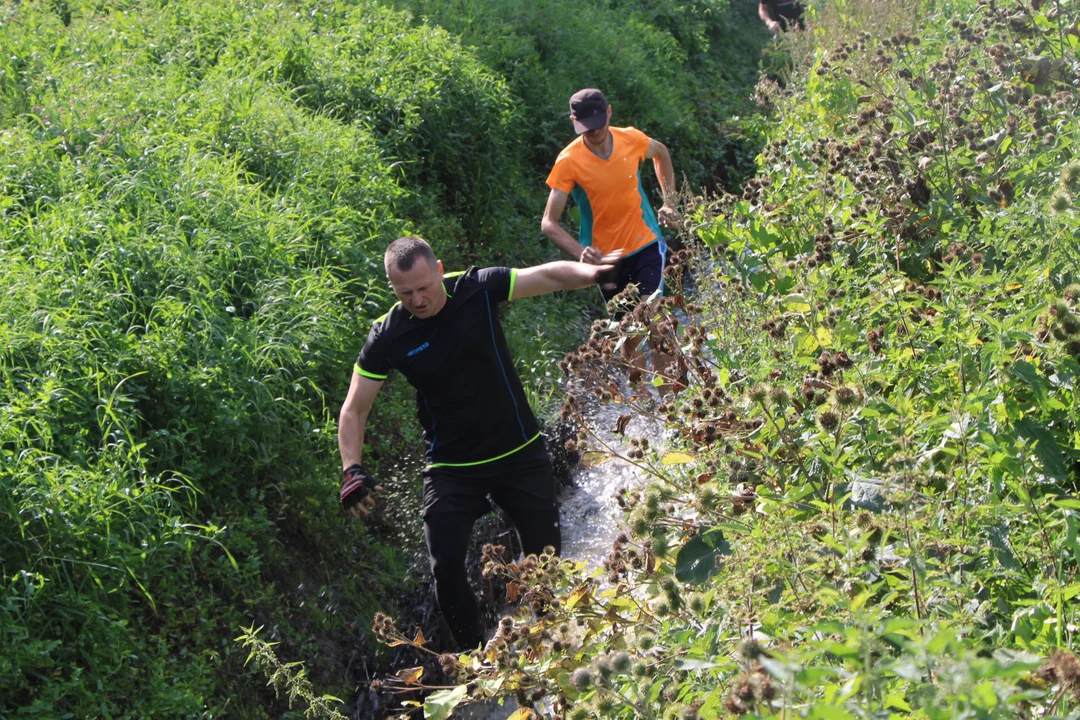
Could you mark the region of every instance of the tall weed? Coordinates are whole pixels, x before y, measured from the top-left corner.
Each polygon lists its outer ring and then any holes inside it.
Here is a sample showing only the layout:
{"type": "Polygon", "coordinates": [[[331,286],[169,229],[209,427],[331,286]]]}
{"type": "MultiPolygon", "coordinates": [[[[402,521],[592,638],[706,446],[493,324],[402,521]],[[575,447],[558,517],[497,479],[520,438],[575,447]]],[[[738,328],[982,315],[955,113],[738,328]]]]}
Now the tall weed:
{"type": "Polygon", "coordinates": [[[613,123],[637,127],[671,146],[680,178],[685,175],[693,185],[714,186],[716,175],[733,160],[726,148],[733,138],[716,132],[731,116],[743,114],[749,109],[741,89],[751,84],[764,34],[757,36],[740,8],[715,0],[690,3],[573,3],[560,0],[520,3],[503,0],[404,0],[398,4],[460,36],[492,68],[501,74],[522,106],[512,130],[524,139],[519,152],[526,156],[532,182],[541,182],[559,150],[573,138],[567,101],[572,93],[583,87],[601,87],[614,107],[613,123]]]}

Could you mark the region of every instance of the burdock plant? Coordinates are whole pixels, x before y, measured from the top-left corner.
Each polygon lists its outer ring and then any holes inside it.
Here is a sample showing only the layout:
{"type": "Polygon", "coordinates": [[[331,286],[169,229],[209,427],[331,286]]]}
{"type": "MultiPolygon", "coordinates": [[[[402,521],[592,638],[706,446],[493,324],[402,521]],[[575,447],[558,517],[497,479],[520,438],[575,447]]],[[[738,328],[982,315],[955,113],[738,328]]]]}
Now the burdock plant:
{"type": "Polygon", "coordinates": [[[571,674],[571,684],[580,692],[584,692],[593,686],[593,676],[591,670],[586,667],[580,667],[571,674]]]}
{"type": "Polygon", "coordinates": [[[822,429],[830,432],[836,429],[840,421],[839,415],[833,409],[826,409],[818,415],[818,421],[822,429]]]}
{"type": "Polygon", "coordinates": [[[1063,168],[1060,179],[1060,185],[1063,190],[1073,196],[1080,195],[1080,161],[1072,161],[1063,168]]]}
{"type": "Polygon", "coordinates": [[[1068,194],[1064,190],[1059,190],[1053,194],[1050,204],[1051,211],[1056,215],[1061,215],[1067,212],[1072,206],[1072,202],[1068,194]]]}
{"type": "Polygon", "coordinates": [[[769,391],[769,399],[773,406],[777,408],[782,408],[787,406],[790,402],[790,394],[785,388],[778,386],[774,386],[769,391]]]}
{"type": "Polygon", "coordinates": [[[838,406],[846,408],[858,405],[862,400],[862,394],[858,389],[850,386],[841,386],[835,389],[836,402],[838,406]]]}

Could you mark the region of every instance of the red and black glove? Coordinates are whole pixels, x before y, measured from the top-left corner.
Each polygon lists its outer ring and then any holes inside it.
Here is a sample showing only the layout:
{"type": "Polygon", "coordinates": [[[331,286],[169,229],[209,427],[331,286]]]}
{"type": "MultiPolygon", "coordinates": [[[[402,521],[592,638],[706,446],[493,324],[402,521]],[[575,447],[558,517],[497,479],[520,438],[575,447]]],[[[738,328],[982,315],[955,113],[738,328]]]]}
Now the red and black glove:
{"type": "Polygon", "coordinates": [[[359,503],[377,487],[378,483],[366,473],[359,464],[353,464],[344,470],[339,498],[343,510],[347,510],[359,503]]]}

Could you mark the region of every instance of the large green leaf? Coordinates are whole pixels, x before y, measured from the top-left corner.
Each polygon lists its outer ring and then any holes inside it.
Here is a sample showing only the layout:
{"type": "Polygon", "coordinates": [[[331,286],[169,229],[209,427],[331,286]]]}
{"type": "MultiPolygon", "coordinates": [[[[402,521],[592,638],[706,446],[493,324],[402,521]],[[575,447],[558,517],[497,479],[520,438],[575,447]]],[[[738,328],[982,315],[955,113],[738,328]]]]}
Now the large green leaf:
{"type": "Polygon", "coordinates": [[[713,528],[697,534],[680,549],[676,561],[676,578],[682,582],[691,583],[702,583],[719,572],[721,565],[719,561],[720,556],[731,554],[731,548],[720,529],[713,528]]]}
{"type": "Polygon", "coordinates": [[[1036,367],[1030,363],[1025,361],[1016,361],[1009,369],[1010,375],[1019,380],[1030,388],[1034,396],[1034,400],[1041,405],[1046,401],[1047,395],[1047,383],[1036,367]]]}
{"type": "Polygon", "coordinates": [[[460,685],[448,690],[441,690],[433,693],[426,698],[424,706],[424,716],[426,720],[444,720],[451,715],[455,707],[467,697],[467,686],[460,685]]]}
{"type": "Polygon", "coordinates": [[[1066,456],[1053,433],[1047,428],[1030,417],[1026,417],[1015,423],[1018,433],[1023,437],[1036,443],[1034,449],[1047,475],[1059,481],[1063,481],[1069,479],[1069,470],[1066,456]]]}

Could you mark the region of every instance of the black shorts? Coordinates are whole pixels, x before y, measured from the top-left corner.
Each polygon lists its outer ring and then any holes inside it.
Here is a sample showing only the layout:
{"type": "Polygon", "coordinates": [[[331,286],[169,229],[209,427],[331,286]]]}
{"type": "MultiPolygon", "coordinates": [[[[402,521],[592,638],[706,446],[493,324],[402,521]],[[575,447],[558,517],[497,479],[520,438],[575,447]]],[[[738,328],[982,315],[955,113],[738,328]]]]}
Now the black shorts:
{"type": "Polygon", "coordinates": [[[510,514],[554,507],[556,493],[552,465],[542,437],[538,437],[524,448],[505,458],[480,465],[464,467],[431,467],[423,470],[423,514],[424,518],[437,513],[465,513],[477,518],[492,510],[487,496],[510,514]]]}
{"type": "Polygon", "coordinates": [[[632,283],[637,284],[641,299],[647,298],[660,289],[662,295],[663,275],[667,248],[665,240],[661,237],[652,243],[619,260],[616,265],[617,279],[614,287],[609,289],[600,287],[605,303],[632,283]]]}
{"type": "Polygon", "coordinates": [[[789,2],[775,5],[776,15],[775,19],[779,22],[783,30],[787,31],[793,26],[799,29],[804,29],[803,18],[803,8],[800,2],[789,2]]]}

